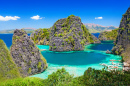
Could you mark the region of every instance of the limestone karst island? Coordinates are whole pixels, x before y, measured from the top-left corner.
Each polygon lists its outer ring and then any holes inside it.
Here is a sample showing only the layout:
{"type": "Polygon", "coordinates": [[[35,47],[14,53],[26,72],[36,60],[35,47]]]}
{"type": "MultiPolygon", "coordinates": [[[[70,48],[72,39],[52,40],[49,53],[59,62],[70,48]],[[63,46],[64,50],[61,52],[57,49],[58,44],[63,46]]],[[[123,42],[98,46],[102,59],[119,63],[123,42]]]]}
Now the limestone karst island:
{"type": "Polygon", "coordinates": [[[130,86],[130,0],[124,0],[123,2],[120,0],[75,0],[77,1],[71,0],[16,0],[2,0],[0,7],[0,86],[130,86]]]}

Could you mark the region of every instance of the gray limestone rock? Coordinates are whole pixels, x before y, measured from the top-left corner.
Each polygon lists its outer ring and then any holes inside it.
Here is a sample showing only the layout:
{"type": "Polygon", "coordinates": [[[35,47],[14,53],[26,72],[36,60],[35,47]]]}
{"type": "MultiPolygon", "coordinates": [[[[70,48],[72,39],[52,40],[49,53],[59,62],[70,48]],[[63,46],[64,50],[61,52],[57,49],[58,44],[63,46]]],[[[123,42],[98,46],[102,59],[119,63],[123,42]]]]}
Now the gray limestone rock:
{"type": "Polygon", "coordinates": [[[13,36],[13,40],[12,43],[13,41],[11,48],[11,54],[15,63],[19,68],[19,70],[22,76],[27,76],[43,72],[47,67],[47,63],[46,60],[41,54],[39,50],[34,43],[30,38],[25,31],[21,29],[21,30],[16,29],[14,32],[13,36]]]}
{"type": "Polygon", "coordinates": [[[80,51],[84,50],[84,46],[85,44],[96,43],[100,43],[98,39],[90,34],[87,28],[86,28],[81,21],[80,17],[72,15],[70,15],[70,16],[66,18],[60,19],[57,21],[55,23],[51,29],[50,30],[50,50],[53,51],[80,51]]]}

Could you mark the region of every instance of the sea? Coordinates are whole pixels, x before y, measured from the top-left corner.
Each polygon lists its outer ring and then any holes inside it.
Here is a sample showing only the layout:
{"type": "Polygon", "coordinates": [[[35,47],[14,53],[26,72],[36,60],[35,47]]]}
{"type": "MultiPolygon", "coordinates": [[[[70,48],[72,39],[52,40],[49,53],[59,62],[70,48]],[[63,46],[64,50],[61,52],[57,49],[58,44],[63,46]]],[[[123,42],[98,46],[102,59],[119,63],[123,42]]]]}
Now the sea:
{"type": "MultiPolygon", "coordinates": [[[[29,77],[37,77],[45,79],[49,76],[48,75],[52,74],[52,73],[57,71],[57,69],[65,68],[67,72],[68,72],[74,76],[75,77],[82,76],[86,70],[90,67],[99,70],[101,70],[105,67],[100,64],[112,65],[112,62],[109,60],[120,60],[122,59],[121,56],[117,55],[110,54],[106,54],[107,49],[108,50],[111,50],[114,45],[112,40],[108,40],[110,41],[102,41],[101,44],[92,44],[86,45],[84,51],[77,51],[61,52],[57,52],[49,51],[49,46],[47,45],[37,45],[37,46],[41,52],[41,53],[46,60],[47,60],[48,68],[43,72],[39,74],[36,74],[29,77]]],[[[12,44],[12,38],[13,34],[0,34],[0,39],[4,40],[4,41],[9,49],[12,44]]],[[[93,36],[94,34],[97,38],[99,35],[99,33],[93,33],[93,36]]],[[[113,63],[121,64],[121,62],[120,61],[116,61],[113,63]]],[[[122,69],[122,66],[120,66],[119,69],[122,69]]],[[[30,35],[29,33],[28,35],[30,35]]]]}

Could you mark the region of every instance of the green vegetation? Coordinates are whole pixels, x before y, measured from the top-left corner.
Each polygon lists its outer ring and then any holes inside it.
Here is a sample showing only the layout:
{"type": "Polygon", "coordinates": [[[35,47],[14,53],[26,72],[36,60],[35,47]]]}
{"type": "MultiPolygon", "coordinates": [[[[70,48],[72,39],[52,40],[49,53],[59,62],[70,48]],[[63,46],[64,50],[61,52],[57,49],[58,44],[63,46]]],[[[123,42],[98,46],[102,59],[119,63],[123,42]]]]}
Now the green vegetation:
{"type": "MultiPolygon", "coordinates": [[[[35,42],[33,43],[39,44],[43,44],[44,40],[47,39],[45,40],[49,41],[49,36],[50,32],[49,31],[51,30],[43,28],[42,30],[41,28],[39,29],[34,32],[34,35],[33,38],[31,35],[31,39],[35,42]],[[35,33],[37,31],[38,31],[38,34],[35,33]]],[[[45,43],[48,45],[49,43],[50,42],[45,43]]]]}
{"type": "Polygon", "coordinates": [[[28,73],[31,73],[31,68],[29,68],[28,73]]]}
{"type": "Polygon", "coordinates": [[[56,46],[54,46],[54,49],[56,49],[56,46]]]}
{"type": "Polygon", "coordinates": [[[124,28],[119,28],[120,30],[124,30],[124,28]]]}
{"type": "Polygon", "coordinates": [[[35,78],[31,77],[27,77],[25,78],[20,78],[4,81],[6,82],[2,83],[4,82],[0,83],[0,86],[45,86],[43,82],[45,80],[39,79],[41,78],[37,78],[33,77],[35,78]]]}
{"type": "Polygon", "coordinates": [[[89,69],[85,71],[84,76],[84,81],[85,83],[84,84],[88,86],[121,86],[125,85],[125,86],[130,84],[129,79],[130,81],[130,72],[126,73],[124,73],[121,71],[112,71],[110,72],[103,69],[104,70],[96,70],[91,68],[87,68],[89,69]]]}
{"type": "Polygon", "coordinates": [[[114,29],[116,30],[102,32],[99,37],[99,40],[103,40],[105,38],[107,40],[116,40],[118,34],[117,30],[119,29],[114,29]]]}
{"type": "Polygon", "coordinates": [[[16,40],[21,38],[19,36],[15,36],[14,38],[13,36],[13,40],[16,40]]]}
{"type": "Polygon", "coordinates": [[[45,63],[46,66],[43,67],[46,67],[45,70],[47,67],[47,63],[46,59],[43,57],[41,53],[40,52],[41,61],[42,59],[43,63],[45,63]]]}
{"type": "Polygon", "coordinates": [[[17,67],[14,62],[12,57],[11,56],[9,51],[3,40],[0,39],[0,83],[2,79],[3,80],[15,78],[20,77],[20,74],[17,67]]]}
{"type": "Polygon", "coordinates": [[[41,68],[41,62],[38,62],[38,69],[40,72],[41,68]]]}
{"type": "Polygon", "coordinates": [[[127,49],[126,47],[125,52],[124,51],[121,55],[123,59],[123,61],[129,61],[130,57],[130,51],[129,53],[130,49],[130,45],[127,45],[127,49]]]}
{"type": "Polygon", "coordinates": [[[58,37],[63,37],[63,34],[61,33],[62,34],[58,34],[58,37]]]}
{"type": "Polygon", "coordinates": [[[87,41],[89,43],[93,43],[94,41],[92,36],[90,32],[89,34],[89,32],[85,25],[82,25],[81,28],[83,31],[83,36],[85,37],[85,41],[87,41]]]}
{"type": "Polygon", "coordinates": [[[55,73],[54,71],[51,75],[49,75],[47,79],[43,79],[31,77],[21,78],[11,80],[7,80],[7,81],[1,83],[0,86],[126,86],[130,84],[129,79],[130,81],[130,72],[124,72],[124,73],[120,71],[110,71],[112,72],[107,71],[104,69],[100,70],[96,70],[91,68],[89,68],[85,71],[83,76],[77,77],[74,78],[73,75],[71,75],[67,72],[66,71],[63,67],[62,69],[58,69],[55,73]]]}

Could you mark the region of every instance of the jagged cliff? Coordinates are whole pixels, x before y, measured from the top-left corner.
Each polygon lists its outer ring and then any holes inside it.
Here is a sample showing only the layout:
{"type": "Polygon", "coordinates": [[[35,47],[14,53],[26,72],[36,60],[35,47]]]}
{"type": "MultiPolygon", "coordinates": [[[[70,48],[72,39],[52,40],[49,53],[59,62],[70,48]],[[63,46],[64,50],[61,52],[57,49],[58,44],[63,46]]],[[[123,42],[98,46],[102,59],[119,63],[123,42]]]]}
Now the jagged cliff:
{"type": "Polygon", "coordinates": [[[88,30],[83,24],[81,21],[80,17],[72,15],[71,15],[66,18],[60,19],[57,21],[55,23],[51,29],[50,30],[50,50],[53,51],[79,51],[84,49],[84,45],[86,44],[95,43],[99,43],[100,41],[90,34],[88,30]]]}
{"type": "Polygon", "coordinates": [[[16,65],[13,60],[13,58],[12,58],[8,49],[6,45],[3,40],[0,39],[0,80],[2,80],[16,78],[20,77],[20,74],[16,65]]]}
{"type": "Polygon", "coordinates": [[[36,44],[43,45],[49,45],[49,42],[50,38],[49,40],[50,29],[39,29],[37,30],[36,30],[32,33],[30,37],[36,44]]]}
{"type": "Polygon", "coordinates": [[[116,54],[122,55],[124,61],[130,64],[130,7],[129,7],[125,14],[123,16],[121,20],[120,25],[118,30],[118,34],[117,38],[115,42],[115,45],[112,50],[113,53],[116,54]]]}
{"type": "Polygon", "coordinates": [[[116,40],[118,32],[117,33],[117,29],[110,31],[105,31],[100,33],[99,38],[99,40],[103,40],[101,41],[108,40],[116,40]]]}
{"type": "Polygon", "coordinates": [[[45,58],[43,57],[38,49],[34,43],[30,38],[25,31],[21,29],[21,30],[16,29],[14,32],[13,36],[13,40],[12,43],[13,41],[11,48],[11,54],[15,63],[19,68],[19,70],[21,74],[21,76],[27,76],[32,75],[34,74],[43,72],[47,67],[47,63],[45,58]]]}

